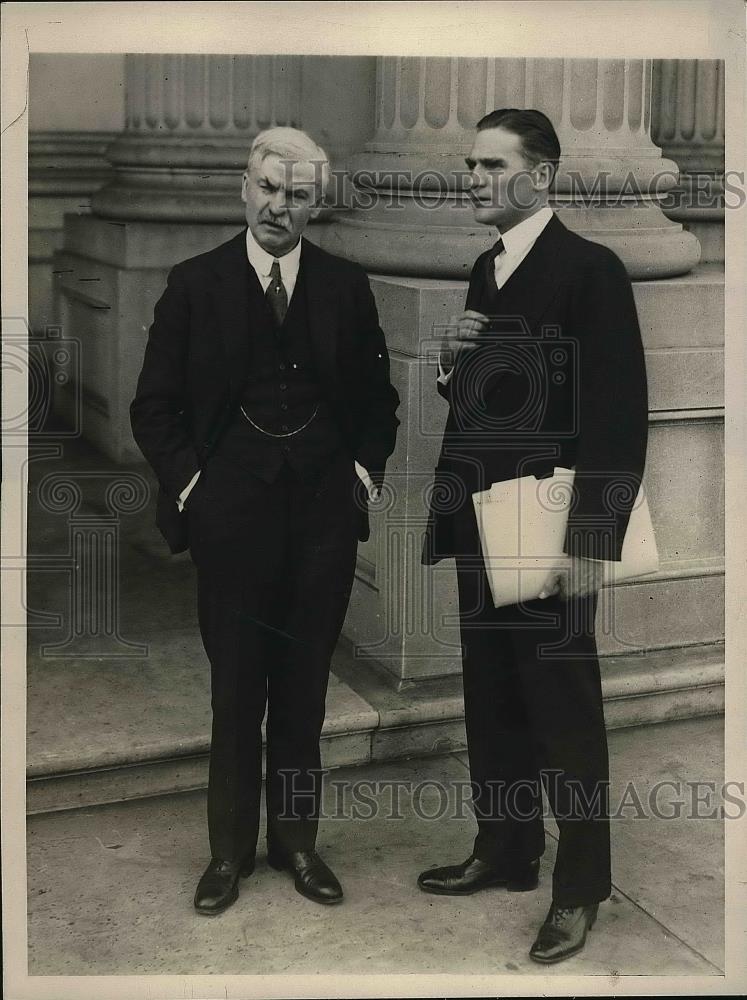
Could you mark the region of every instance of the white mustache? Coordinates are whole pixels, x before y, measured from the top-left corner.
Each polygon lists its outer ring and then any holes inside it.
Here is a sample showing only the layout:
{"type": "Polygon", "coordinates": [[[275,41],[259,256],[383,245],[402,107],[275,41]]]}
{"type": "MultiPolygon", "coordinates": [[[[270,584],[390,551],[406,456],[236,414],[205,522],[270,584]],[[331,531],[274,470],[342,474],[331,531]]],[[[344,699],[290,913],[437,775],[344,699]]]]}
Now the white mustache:
{"type": "Polygon", "coordinates": [[[276,227],[281,228],[287,230],[287,226],[283,223],[271,217],[266,216],[260,219],[261,222],[270,224],[276,227]]]}

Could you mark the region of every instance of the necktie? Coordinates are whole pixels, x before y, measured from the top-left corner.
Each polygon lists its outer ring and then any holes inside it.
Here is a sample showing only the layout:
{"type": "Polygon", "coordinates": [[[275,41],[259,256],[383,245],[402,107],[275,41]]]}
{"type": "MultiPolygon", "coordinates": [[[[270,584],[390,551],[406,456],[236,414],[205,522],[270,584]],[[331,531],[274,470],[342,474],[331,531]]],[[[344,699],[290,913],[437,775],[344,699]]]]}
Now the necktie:
{"type": "Polygon", "coordinates": [[[495,282],[495,263],[500,254],[505,251],[505,246],[501,237],[498,240],[491,250],[486,260],[487,275],[490,281],[495,282]]]}
{"type": "Polygon", "coordinates": [[[273,262],[270,273],[270,283],[266,289],[265,296],[272,312],[276,328],[279,329],[282,325],[288,309],[288,298],[287,293],[282,281],[279,261],[276,258],[273,262]]]}

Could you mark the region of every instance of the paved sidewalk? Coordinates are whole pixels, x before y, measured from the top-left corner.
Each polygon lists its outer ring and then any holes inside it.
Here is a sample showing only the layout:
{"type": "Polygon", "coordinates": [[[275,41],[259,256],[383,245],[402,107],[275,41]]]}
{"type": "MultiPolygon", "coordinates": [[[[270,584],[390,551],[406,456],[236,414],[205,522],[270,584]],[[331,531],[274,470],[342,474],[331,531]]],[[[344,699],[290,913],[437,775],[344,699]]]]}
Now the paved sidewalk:
{"type": "MultiPolygon", "coordinates": [[[[496,888],[465,899],[429,896],[416,890],[417,873],[431,864],[462,860],[469,852],[473,828],[471,818],[430,820],[423,817],[445,811],[437,781],[446,787],[453,803],[468,777],[464,753],[338,770],[329,775],[318,847],[342,880],[347,897],[340,907],[322,908],[296,894],[290,876],[270,870],[261,851],[254,876],[242,883],[239,902],[218,918],[201,918],[192,909],[193,888],[206,862],[205,793],[190,793],[32,817],[28,823],[29,975],[412,973],[474,974],[527,973],[573,974],[718,975],[723,968],[723,822],[717,819],[635,819],[635,801],[613,825],[614,888],[581,955],[547,970],[530,962],[526,954],[549,903],[551,871],[556,847],[551,821],[539,891],[515,895],[496,888]],[[404,781],[399,819],[385,819],[380,812],[391,797],[391,785],[371,796],[372,786],[358,785],[358,812],[364,816],[380,808],[375,818],[338,821],[339,803],[352,804],[341,782],[383,782],[404,781]]],[[[722,719],[712,718],[615,731],[610,736],[613,779],[611,802],[619,804],[629,779],[644,804],[651,786],[666,779],[681,782],[723,781],[722,719]]]]}

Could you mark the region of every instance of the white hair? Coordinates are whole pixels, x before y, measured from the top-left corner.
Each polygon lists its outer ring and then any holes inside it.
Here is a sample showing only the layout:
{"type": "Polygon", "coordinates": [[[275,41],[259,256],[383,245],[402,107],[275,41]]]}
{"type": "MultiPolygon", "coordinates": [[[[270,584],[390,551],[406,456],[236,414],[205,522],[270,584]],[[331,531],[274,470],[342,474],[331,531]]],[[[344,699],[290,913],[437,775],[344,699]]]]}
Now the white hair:
{"type": "Polygon", "coordinates": [[[269,155],[273,154],[287,160],[313,163],[315,170],[316,186],[322,194],[326,190],[330,176],[330,166],[327,154],[307,133],[299,129],[288,127],[275,127],[260,132],[255,138],[250,149],[247,167],[248,172],[255,163],[259,164],[269,155]]]}

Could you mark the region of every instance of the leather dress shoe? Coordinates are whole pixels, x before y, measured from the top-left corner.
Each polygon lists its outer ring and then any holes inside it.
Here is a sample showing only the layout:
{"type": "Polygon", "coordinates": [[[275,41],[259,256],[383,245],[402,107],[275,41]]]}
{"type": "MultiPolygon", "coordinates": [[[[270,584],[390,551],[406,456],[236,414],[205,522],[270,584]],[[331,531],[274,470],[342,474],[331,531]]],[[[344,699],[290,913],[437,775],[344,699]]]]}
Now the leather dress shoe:
{"type": "Polygon", "coordinates": [[[592,928],[597,916],[598,904],[573,907],[560,907],[553,903],[530,951],[530,958],[539,963],[550,964],[564,960],[581,951],[584,946],[588,931],[592,928]]]}
{"type": "Polygon", "coordinates": [[[286,854],[271,850],[268,854],[268,864],[277,870],[290,871],[295,877],[295,888],[299,893],[316,902],[324,904],[338,903],[342,900],[343,892],[340,883],[332,872],[315,851],[298,851],[286,854]]]}
{"type": "Polygon", "coordinates": [[[515,862],[510,864],[492,865],[471,855],[466,861],[459,865],[429,869],[421,874],[418,879],[419,888],[429,893],[448,895],[470,895],[482,889],[492,886],[504,886],[511,892],[530,891],[538,886],[539,859],[527,862],[515,862]]]}
{"type": "Polygon", "coordinates": [[[238,877],[248,877],[254,870],[256,857],[252,854],[240,861],[225,861],[213,858],[199,881],[194,899],[194,907],[200,913],[206,915],[215,915],[221,913],[234,903],[238,897],[238,877]]]}

